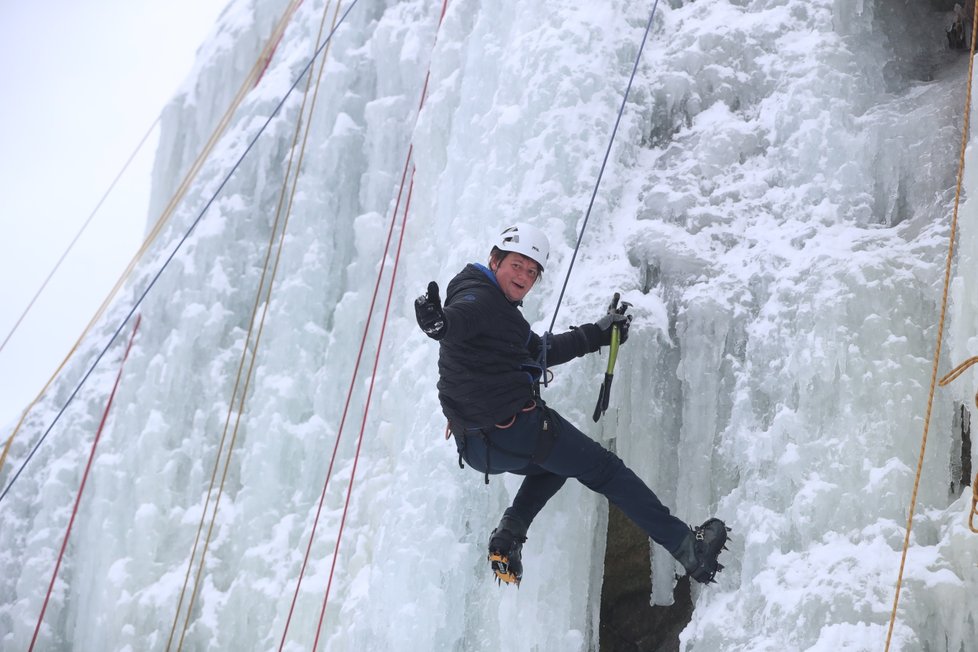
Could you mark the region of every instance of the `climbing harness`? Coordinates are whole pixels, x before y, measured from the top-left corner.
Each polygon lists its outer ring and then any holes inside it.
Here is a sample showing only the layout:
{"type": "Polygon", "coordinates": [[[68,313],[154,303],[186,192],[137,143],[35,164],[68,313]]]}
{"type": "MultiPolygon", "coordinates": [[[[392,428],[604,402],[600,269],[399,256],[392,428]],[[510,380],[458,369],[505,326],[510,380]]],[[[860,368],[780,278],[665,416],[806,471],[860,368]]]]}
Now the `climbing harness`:
{"type": "MultiPolygon", "coordinates": [[[[16,473],[11,481],[0,495],[0,501],[4,497],[36,452],[44,440],[61,417],[68,405],[74,398],[115,341],[128,323],[129,323],[138,308],[157,282],[162,274],[172,261],[176,254],[181,248],[189,237],[193,230],[199,223],[217,197],[223,190],[225,186],[254,146],[258,139],[269,125],[271,121],[278,113],[301,79],[309,70],[316,59],[330,41],[333,34],[344,21],[349,13],[357,3],[357,0],[353,0],[352,4],[348,7],[326,40],[316,51],[312,58],[302,71],[297,76],[296,80],[279,103],[274,109],[240,156],[199,213],[188,229],[146,287],[120,325],[110,339],[108,343],[95,360],[69,397],[53,421],[49,426],[16,473]]],[[[400,233],[393,265],[393,271],[391,275],[389,292],[387,298],[387,302],[381,327],[380,340],[377,346],[376,355],[374,363],[374,373],[372,374],[366,401],[366,406],[363,413],[363,422],[361,426],[360,433],[356,448],[356,452],[353,463],[353,468],[350,477],[346,499],[346,503],[344,507],[334,550],[332,557],[332,566],[330,573],[322,608],[313,649],[318,645],[327,603],[339,552],[339,547],[346,519],[353,487],[353,483],[356,475],[360,452],[364,437],[367,418],[378,366],[391,302],[392,298],[403,241],[406,229],[406,223],[412,195],[414,178],[414,170],[412,162],[413,148],[413,143],[408,151],[407,159],[405,165],[405,172],[401,182],[401,190],[398,194],[397,204],[394,211],[387,243],[391,243],[390,242],[397,219],[398,206],[400,206],[401,194],[405,186],[405,178],[409,170],[411,171],[410,180],[408,187],[403,216],[400,227],[400,233]]],[[[585,220],[585,227],[593,205],[597,191],[610,151],[614,138],[613,132],[611,142],[609,142],[608,151],[605,155],[605,160],[601,167],[601,172],[594,190],[585,220]]],[[[621,118],[628,92],[626,91],[625,99],[623,99],[622,108],[619,112],[614,131],[616,132],[621,118]]],[[[425,94],[427,90],[428,80],[430,76],[430,70],[425,79],[425,90],[422,94],[421,105],[423,107],[425,94]]],[[[654,13],[656,7],[653,7],[652,14],[649,19],[649,24],[646,29],[645,33],[647,38],[654,13]]],[[[447,0],[444,1],[441,17],[439,20],[439,26],[441,25],[441,21],[444,17],[447,4],[447,0]]],[[[581,234],[578,240],[577,248],[575,248],[575,256],[580,246],[583,236],[584,228],[582,227],[581,234]]],[[[244,399],[247,393],[247,380],[245,386],[241,394],[242,408],[244,399]]],[[[377,286],[379,286],[383,272],[383,266],[378,276],[377,286]]],[[[554,322],[560,305],[560,298],[557,304],[557,309],[554,314],[554,322]]],[[[369,328],[369,318],[364,333],[364,340],[369,328]]],[[[564,288],[561,292],[561,300],[568,281],[565,278],[564,288]]],[[[283,648],[287,631],[283,635],[282,644],[283,648]]],[[[314,537],[310,536],[309,544],[310,548],[314,537]]],[[[325,497],[326,489],[326,485],[324,485],[323,492],[323,497],[325,497]]],[[[225,477],[229,465],[225,463],[225,477]]],[[[319,507],[320,511],[324,503],[321,499],[319,507]]],[[[273,267],[271,278],[274,279],[275,272],[273,267]]],[[[359,368],[360,358],[358,355],[357,364],[357,368],[359,368]]],[[[299,587],[297,583],[296,590],[296,595],[298,595],[299,587]]],[[[330,471],[332,470],[333,462],[331,459],[330,466],[330,471]]],[[[635,69],[633,67],[632,76],[634,80],[635,69]]],[[[261,329],[259,326],[258,336],[260,339],[261,329]]],[[[638,58],[636,58],[635,68],[637,68],[638,62],[638,58]]],[[[371,312],[375,303],[371,301],[371,312]]],[[[643,38],[642,46],[644,49],[645,38],[643,38]]],[[[203,568],[203,559],[202,557],[200,567],[203,568]]],[[[339,442],[339,434],[337,437],[337,449],[339,442]]],[[[346,415],[346,408],[344,408],[344,420],[346,415]]],[[[334,455],[333,460],[335,460],[336,449],[334,449],[334,455]]],[[[281,251],[281,239],[278,250],[281,251]]],[[[230,460],[230,451],[228,454],[228,463],[230,460]]],[[[356,370],[354,373],[354,382],[356,378],[356,370]]],[[[352,392],[353,380],[351,382],[351,394],[352,392]]],[[[347,407],[349,404],[349,394],[347,400],[347,407]]],[[[232,437],[231,449],[233,447],[233,435],[232,437]]],[[[630,78],[629,85],[629,90],[632,82],[630,78]]],[[[320,513],[317,510],[317,521],[320,513]]],[[[307,551],[306,561],[308,561],[308,549],[307,551]]],[[[361,354],[363,351],[363,345],[361,345],[361,354]]],[[[327,485],[329,480],[329,475],[327,475],[327,485]]],[[[303,568],[304,570],[306,562],[304,560],[303,568]]],[[[290,619],[293,611],[290,609],[290,619]]],[[[210,525],[214,524],[213,517],[210,525]]],[[[570,270],[568,270],[568,278],[569,280],[570,270]]],[[[312,533],[315,534],[315,525],[312,533]]],[[[191,609],[189,607],[187,612],[190,613],[191,609]]],[[[639,58],[641,55],[641,48],[639,52],[639,58]]],[[[573,267],[573,259],[570,266],[573,267]]],[[[293,608],[295,604],[295,600],[293,600],[293,608]]],[[[385,260],[387,250],[385,249],[385,260]]],[[[271,286],[271,282],[269,282],[269,289],[271,286]]],[[[266,300],[266,311],[268,302],[266,300]]],[[[138,316],[136,323],[138,326],[138,316]]],[[[255,347],[257,350],[257,341],[255,347]]],[[[251,362],[254,363],[254,357],[251,362]]],[[[220,454],[217,459],[220,460],[220,454]]],[[[183,631],[186,632],[186,626],[183,631]]],[[[181,636],[181,645],[183,640],[181,636]]],[[[250,373],[246,375],[250,377],[250,373]]],[[[178,606],[178,614],[180,610],[178,606]]]]}
{"type": "Polygon", "coordinates": [[[948,299],[954,255],[966,150],[968,143],[976,37],[978,30],[978,11],[974,11],[966,89],[966,93],[955,197],[950,228],[948,251],[946,256],[942,300],[932,367],[931,379],[918,462],[908,512],[906,528],[898,576],[896,584],[893,605],[886,638],[885,652],[889,651],[896,618],[903,578],[909,547],[918,491],[921,478],[937,381],[938,370],[943,343],[943,332],[946,319],[948,299]]]}
{"type": "MultiPolygon", "coordinates": [[[[610,403],[610,394],[614,373],[614,369],[620,344],[620,328],[618,324],[613,322],[611,329],[611,335],[609,359],[603,382],[600,387],[599,394],[593,417],[594,422],[598,421],[603,413],[607,411],[610,403]]],[[[619,306],[620,295],[617,291],[613,296],[608,312],[610,314],[624,315],[631,304],[622,301],[619,306]]]]}
{"type": "Polygon", "coordinates": [[[486,453],[486,468],[484,472],[484,482],[488,485],[491,468],[490,456],[492,450],[514,457],[527,460],[528,463],[541,464],[547,459],[552,451],[558,433],[554,423],[553,413],[540,398],[531,400],[516,413],[503,422],[491,426],[466,428],[455,426],[449,422],[449,429],[458,442],[459,453],[458,462],[460,468],[464,468],[463,460],[469,439],[474,437],[482,440],[486,453]],[[530,455],[505,448],[492,440],[492,435],[498,430],[505,430],[512,427],[521,414],[532,412],[539,409],[543,412],[534,450],[530,455]]]}

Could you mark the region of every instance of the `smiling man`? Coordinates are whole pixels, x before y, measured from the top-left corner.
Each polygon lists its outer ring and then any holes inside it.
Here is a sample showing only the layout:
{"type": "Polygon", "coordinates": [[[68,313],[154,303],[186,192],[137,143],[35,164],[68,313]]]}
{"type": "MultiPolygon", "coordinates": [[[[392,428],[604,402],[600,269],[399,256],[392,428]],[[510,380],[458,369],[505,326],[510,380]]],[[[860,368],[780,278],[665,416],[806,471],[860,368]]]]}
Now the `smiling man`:
{"type": "Polygon", "coordinates": [[[518,584],[523,574],[521,551],[530,523],[570,476],[608,498],[679,561],[695,580],[706,583],[723,567],[716,560],[726,540],[726,526],[714,517],[693,530],[670,512],[644,482],[615,455],[595,442],[544,404],[538,386],[547,369],[609,345],[613,328],[618,327],[622,344],[627,340],[631,316],[613,313],[560,334],[542,337],[533,332],[519,309],[523,299],[543,273],[549,257],[549,241],[542,231],[525,223],[507,227],[493,243],[487,265],[469,264],[450,281],[443,309],[435,281],[415,303],[418,324],[428,336],[440,342],[438,391],[441,404],[456,443],[459,458],[486,475],[508,472],[525,476],[518,493],[489,538],[489,560],[498,580],[518,584]]]}

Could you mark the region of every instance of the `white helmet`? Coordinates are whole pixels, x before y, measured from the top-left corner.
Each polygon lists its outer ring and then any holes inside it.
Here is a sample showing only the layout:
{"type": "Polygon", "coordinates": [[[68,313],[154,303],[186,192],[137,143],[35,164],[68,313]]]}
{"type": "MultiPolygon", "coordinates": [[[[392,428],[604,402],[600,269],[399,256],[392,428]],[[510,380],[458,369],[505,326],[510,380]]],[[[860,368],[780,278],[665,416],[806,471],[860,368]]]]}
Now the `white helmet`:
{"type": "Polygon", "coordinates": [[[543,271],[547,263],[549,255],[549,241],[547,237],[540,229],[524,223],[519,223],[508,227],[499,235],[494,245],[502,251],[519,253],[535,261],[543,271]]]}

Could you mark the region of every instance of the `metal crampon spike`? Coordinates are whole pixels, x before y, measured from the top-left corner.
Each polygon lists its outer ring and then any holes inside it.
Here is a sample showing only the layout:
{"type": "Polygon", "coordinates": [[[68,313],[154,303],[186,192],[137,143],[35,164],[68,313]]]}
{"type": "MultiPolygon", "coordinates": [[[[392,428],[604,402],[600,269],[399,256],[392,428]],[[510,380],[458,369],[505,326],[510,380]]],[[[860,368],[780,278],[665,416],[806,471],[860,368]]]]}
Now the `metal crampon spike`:
{"type": "Polygon", "coordinates": [[[515,584],[518,588],[521,578],[511,571],[509,564],[509,558],[497,552],[491,552],[488,558],[491,563],[491,568],[495,574],[498,586],[504,582],[508,584],[515,584]]]}

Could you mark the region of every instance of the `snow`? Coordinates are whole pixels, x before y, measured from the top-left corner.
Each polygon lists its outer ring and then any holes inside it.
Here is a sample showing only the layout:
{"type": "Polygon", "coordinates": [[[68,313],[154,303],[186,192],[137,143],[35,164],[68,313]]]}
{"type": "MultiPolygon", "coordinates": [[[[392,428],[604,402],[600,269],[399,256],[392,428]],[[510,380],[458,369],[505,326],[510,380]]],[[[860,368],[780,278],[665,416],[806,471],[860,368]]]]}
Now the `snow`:
{"type": "MultiPolygon", "coordinates": [[[[495,587],[484,560],[485,539],[520,482],[459,469],[434,393],[436,348],[414,325],[412,301],[433,278],[443,285],[469,261],[484,262],[491,237],[510,221],[529,221],[551,234],[552,260],[523,310],[539,332],[548,327],[648,15],[646,2],[451,2],[439,30],[440,2],[361,0],[334,36],[287,231],[270,298],[255,302],[302,98],[288,99],[139,308],[143,316],[41,634],[42,649],[164,649],[174,623],[180,636],[188,597],[176,613],[189,567],[191,591],[204,542],[190,563],[199,524],[205,537],[221,493],[184,645],[194,649],[278,649],[322,495],[324,501],[283,649],[312,648],[328,586],[319,646],[329,650],[592,650],[596,648],[607,513],[604,500],[570,482],[535,521],[524,549],[525,578],[518,592],[495,587]],[[415,185],[369,412],[362,421],[395,252],[384,247],[410,143],[415,185]],[[431,73],[424,110],[416,113],[429,60],[431,73]]],[[[927,406],[956,176],[968,58],[944,49],[944,13],[926,3],[843,0],[661,2],[555,328],[597,319],[615,290],[634,306],[632,332],[618,363],[612,409],[598,426],[589,417],[605,361],[597,356],[561,367],[545,398],[564,415],[618,452],[680,517],[694,524],[716,514],[734,528],[718,584],[694,589],[694,616],[680,636],[683,650],[880,650],[886,640],[927,406]]],[[[976,638],[974,536],[968,529],[969,478],[962,479],[957,409],[973,405],[978,377],[968,373],[936,394],[891,650],[960,650],[976,638]]],[[[0,505],[0,648],[24,649],[30,641],[94,432],[126,343],[115,344],[0,505]]],[[[324,4],[302,3],[261,83],[251,91],[187,197],[106,315],[19,435],[1,479],[5,486],[103,346],[278,103],[312,53],[324,4]]],[[[237,0],[223,13],[190,78],[165,112],[150,215],[162,210],[288,3],[237,0]]],[[[964,195],[941,374],[978,351],[976,208],[964,195]]],[[[656,547],[650,600],[671,604],[674,561],[656,547]]],[[[964,189],[978,186],[970,149],[964,189]]]]}

